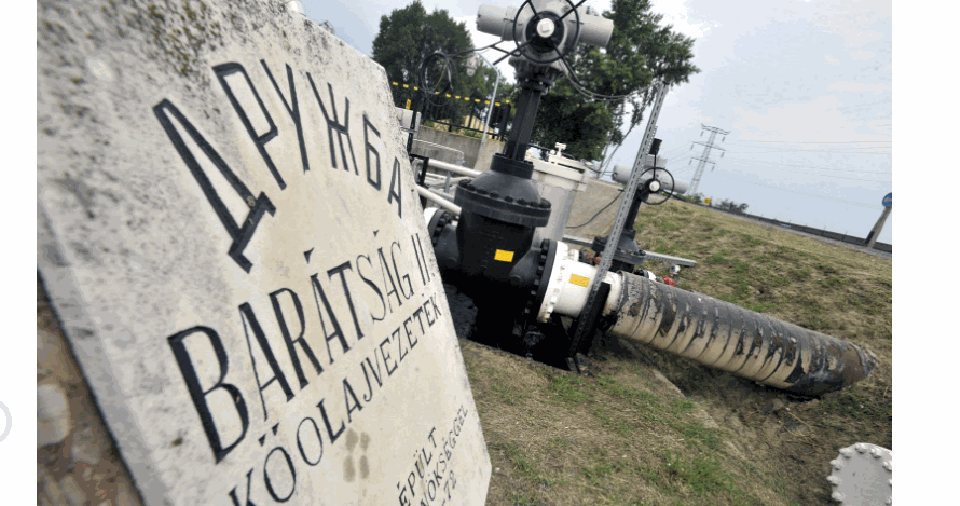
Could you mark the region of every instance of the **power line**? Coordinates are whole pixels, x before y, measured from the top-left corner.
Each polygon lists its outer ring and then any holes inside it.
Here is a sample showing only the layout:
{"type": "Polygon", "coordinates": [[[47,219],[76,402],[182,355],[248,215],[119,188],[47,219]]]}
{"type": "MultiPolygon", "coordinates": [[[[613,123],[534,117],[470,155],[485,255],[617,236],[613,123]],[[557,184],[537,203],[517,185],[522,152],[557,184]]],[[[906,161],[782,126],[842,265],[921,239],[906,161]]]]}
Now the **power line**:
{"type": "Polygon", "coordinates": [[[741,139],[737,139],[738,141],[751,142],[776,143],[806,143],[817,144],[840,143],[847,143],[878,142],[889,143],[893,140],[873,140],[851,141],[785,141],[761,140],[741,139]]]}
{"type": "MultiPolygon", "coordinates": [[[[825,177],[842,179],[859,181],[868,182],[872,182],[885,183],[892,184],[892,181],[880,180],[874,180],[848,177],[828,175],[829,174],[819,174],[807,172],[793,171],[791,169],[791,172],[799,174],[804,174],[813,175],[821,177],[825,177]]],[[[783,170],[790,170],[788,169],[780,169],[783,170]]]]}
{"type": "MultiPolygon", "coordinates": [[[[761,161],[752,159],[734,158],[738,160],[755,164],[777,167],[785,166],[803,168],[826,170],[830,170],[850,172],[878,175],[892,175],[892,172],[863,171],[859,170],[837,168],[809,166],[792,164],[785,164],[773,162],[761,161]]],[[[733,152],[732,155],[736,155],[741,154],[738,152],[733,152]]]]}
{"type": "Polygon", "coordinates": [[[876,209],[876,205],[870,205],[846,201],[839,199],[792,190],[775,187],[755,182],[718,174],[722,177],[758,185],[768,188],[783,191],[794,193],[816,198],[852,205],[874,209],[876,209]]]}
{"type": "MultiPolygon", "coordinates": [[[[846,172],[858,172],[864,174],[875,174],[879,175],[888,174],[894,174],[891,172],[879,172],[866,170],[841,169],[834,167],[818,167],[811,165],[799,165],[787,163],[776,163],[772,162],[756,161],[752,159],[743,159],[743,161],[747,161],[761,165],[763,165],[793,167],[799,167],[803,169],[839,170],[846,172]]],[[[735,151],[730,155],[736,155],[742,153],[741,151],[735,151]]]]}
{"type": "MultiPolygon", "coordinates": [[[[763,147],[764,151],[744,151],[741,153],[766,153],[789,152],[820,152],[836,154],[892,154],[889,152],[863,151],[844,151],[832,150],[810,149],[780,149],[772,147],[763,147]]],[[[848,149],[863,150],[892,150],[892,146],[871,146],[867,147],[848,147],[848,149]]],[[[735,142],[729,143],[738,146],[742,146],[756,149],[762,147],[739,144],[735,142]]]]}

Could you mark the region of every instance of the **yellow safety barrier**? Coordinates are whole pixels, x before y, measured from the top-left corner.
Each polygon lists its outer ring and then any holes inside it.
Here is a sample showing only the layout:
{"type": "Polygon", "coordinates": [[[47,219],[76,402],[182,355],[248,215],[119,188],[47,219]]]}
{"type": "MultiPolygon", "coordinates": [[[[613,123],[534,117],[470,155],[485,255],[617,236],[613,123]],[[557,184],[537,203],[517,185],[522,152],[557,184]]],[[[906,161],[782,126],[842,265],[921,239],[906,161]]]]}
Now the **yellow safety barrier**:
{"type": "MultiPolygon", "coordinates": [[[[453,96],[449,94],[445,94],[446,97],[449,98],[461,99],[462,98],[466,101],[472,100],[478,103],[482,101],[485,105],[489,105],[491,101],[478,98],[465,97],[457,96],[453,96]]],[[[409,88],[412,87],[408,84],[401,84],[405,88],[409,88]]],[[[401,83],[396,82],[392,82],[392,85],[399,86],[401,83]]],[[[494,105],[498,107],[501,105],[500,102],[494,102],[494,105]]],[[[411,88],[415,91],[418,91],[418,87],[414,86],[411,88]]],[[[438,96],[441,92],[437,91],[433,93],[438,96]]],[[[509,104],[511,100],[505,100],[504,103],[509,104]]]]}

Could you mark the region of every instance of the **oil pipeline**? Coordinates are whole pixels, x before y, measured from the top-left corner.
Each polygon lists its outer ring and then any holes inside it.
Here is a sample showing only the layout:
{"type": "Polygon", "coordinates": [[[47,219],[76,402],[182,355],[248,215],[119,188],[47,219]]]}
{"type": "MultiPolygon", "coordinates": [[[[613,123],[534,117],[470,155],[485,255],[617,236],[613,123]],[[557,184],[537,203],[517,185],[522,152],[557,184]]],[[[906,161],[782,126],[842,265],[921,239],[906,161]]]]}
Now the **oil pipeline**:
{"type": "Polygon", "coordinates": [[[454,286],[477,305],[476,325],[471,338],[549,364],[578,371],[577,355],[588,353],[598,333],[649,346],[798,395],[817,396],[844,388],[865,378],[877,364],[877,358],[862,347],[706,296],[663,283],[661,278],[641,268],[647,254],[636,245],[633,227],[641,205],[657,205],[684,189],[657,160],[656,122],[667,88],[661,82],[640,151],[632,168],[618,168],[617,180],[625,183],[624,198],[611,231],[606,237],[595,237],[589,245],[601,258],[600,265],[589,262],[562,234],[576,192],[584,190],[591,173],[556,155],[543,161],[526,156],[540,98],[559,79],[566,76],[570,68],[566,56],[578,43],[604,47],[614,30],[611,20],[583,12],[570,0],[527,0],[518,8],[480,7],[477,29],[517,44],[512,52],[497,48],[515,69],[521,93],[504,151],[494,156],[489,170],[477,172],[426,159],[416,160],[422,198],[438,204],[425,209],[424,217],[444,283],[454,286]],[[447,200],[452,180],[448,177],[440,191],[437,176],[426,177],[428,167],[457,173],[451,202],[447,200]]]}

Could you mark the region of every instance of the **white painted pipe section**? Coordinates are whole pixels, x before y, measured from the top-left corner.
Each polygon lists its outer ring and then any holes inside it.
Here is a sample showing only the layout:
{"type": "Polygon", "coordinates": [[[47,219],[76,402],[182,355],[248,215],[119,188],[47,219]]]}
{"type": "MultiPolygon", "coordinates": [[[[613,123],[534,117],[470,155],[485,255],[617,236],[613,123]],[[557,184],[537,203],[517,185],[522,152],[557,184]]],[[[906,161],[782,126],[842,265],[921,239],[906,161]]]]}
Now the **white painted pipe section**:
{"type": "Polygon", "coordinates": [[[424,219],[425,223],[429,224],[431,220],[436,213],[438,209],[437,207],[429,207],[424,209],[424,219]]]}
{"type": "MultiPolygon", "coordinates": [[[[563,242],[558,242],[556,255],[549,278],[545,296],[538,313],[538,320],[545,323],[553,313],[574,317],[579,316],[586,302],[589,292],[588,288],[590,282],[596,274],[596,266],[577,261],[580,253],[563,242]]],[[[622,280],[618,273],[608,272],[603,279],[611,285],[611,289],[603,310],[604,315],[612,314],[618,309],[622,280]]]]}
{"type": "Polygon", "coordinates": [[[440,207],[452,212],[459,216],[461,212],[461,208],[438,195],[420,186],[416,186],[417,192],[423,197],[435,203],[440,207]]]}

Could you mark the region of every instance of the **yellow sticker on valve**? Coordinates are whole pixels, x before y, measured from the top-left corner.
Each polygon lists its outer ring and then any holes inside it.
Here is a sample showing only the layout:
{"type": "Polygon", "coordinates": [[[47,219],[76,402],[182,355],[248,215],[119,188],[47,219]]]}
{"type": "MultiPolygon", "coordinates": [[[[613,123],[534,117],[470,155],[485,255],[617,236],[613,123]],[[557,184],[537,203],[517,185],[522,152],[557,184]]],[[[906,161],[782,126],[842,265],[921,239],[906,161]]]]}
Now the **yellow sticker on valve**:
{"type": "Polygon", "coordinates": [[[590,279],[586,277],[574,274],[572,274],[570,278],[570,283],[583,287],[588,287],[590,279]]]}
{"type": "Polygon", "coordinates": [[[514,252],[505,250],[497,249],[495,252],[495,261],[511,262],[513,258],[514,252]]]}

